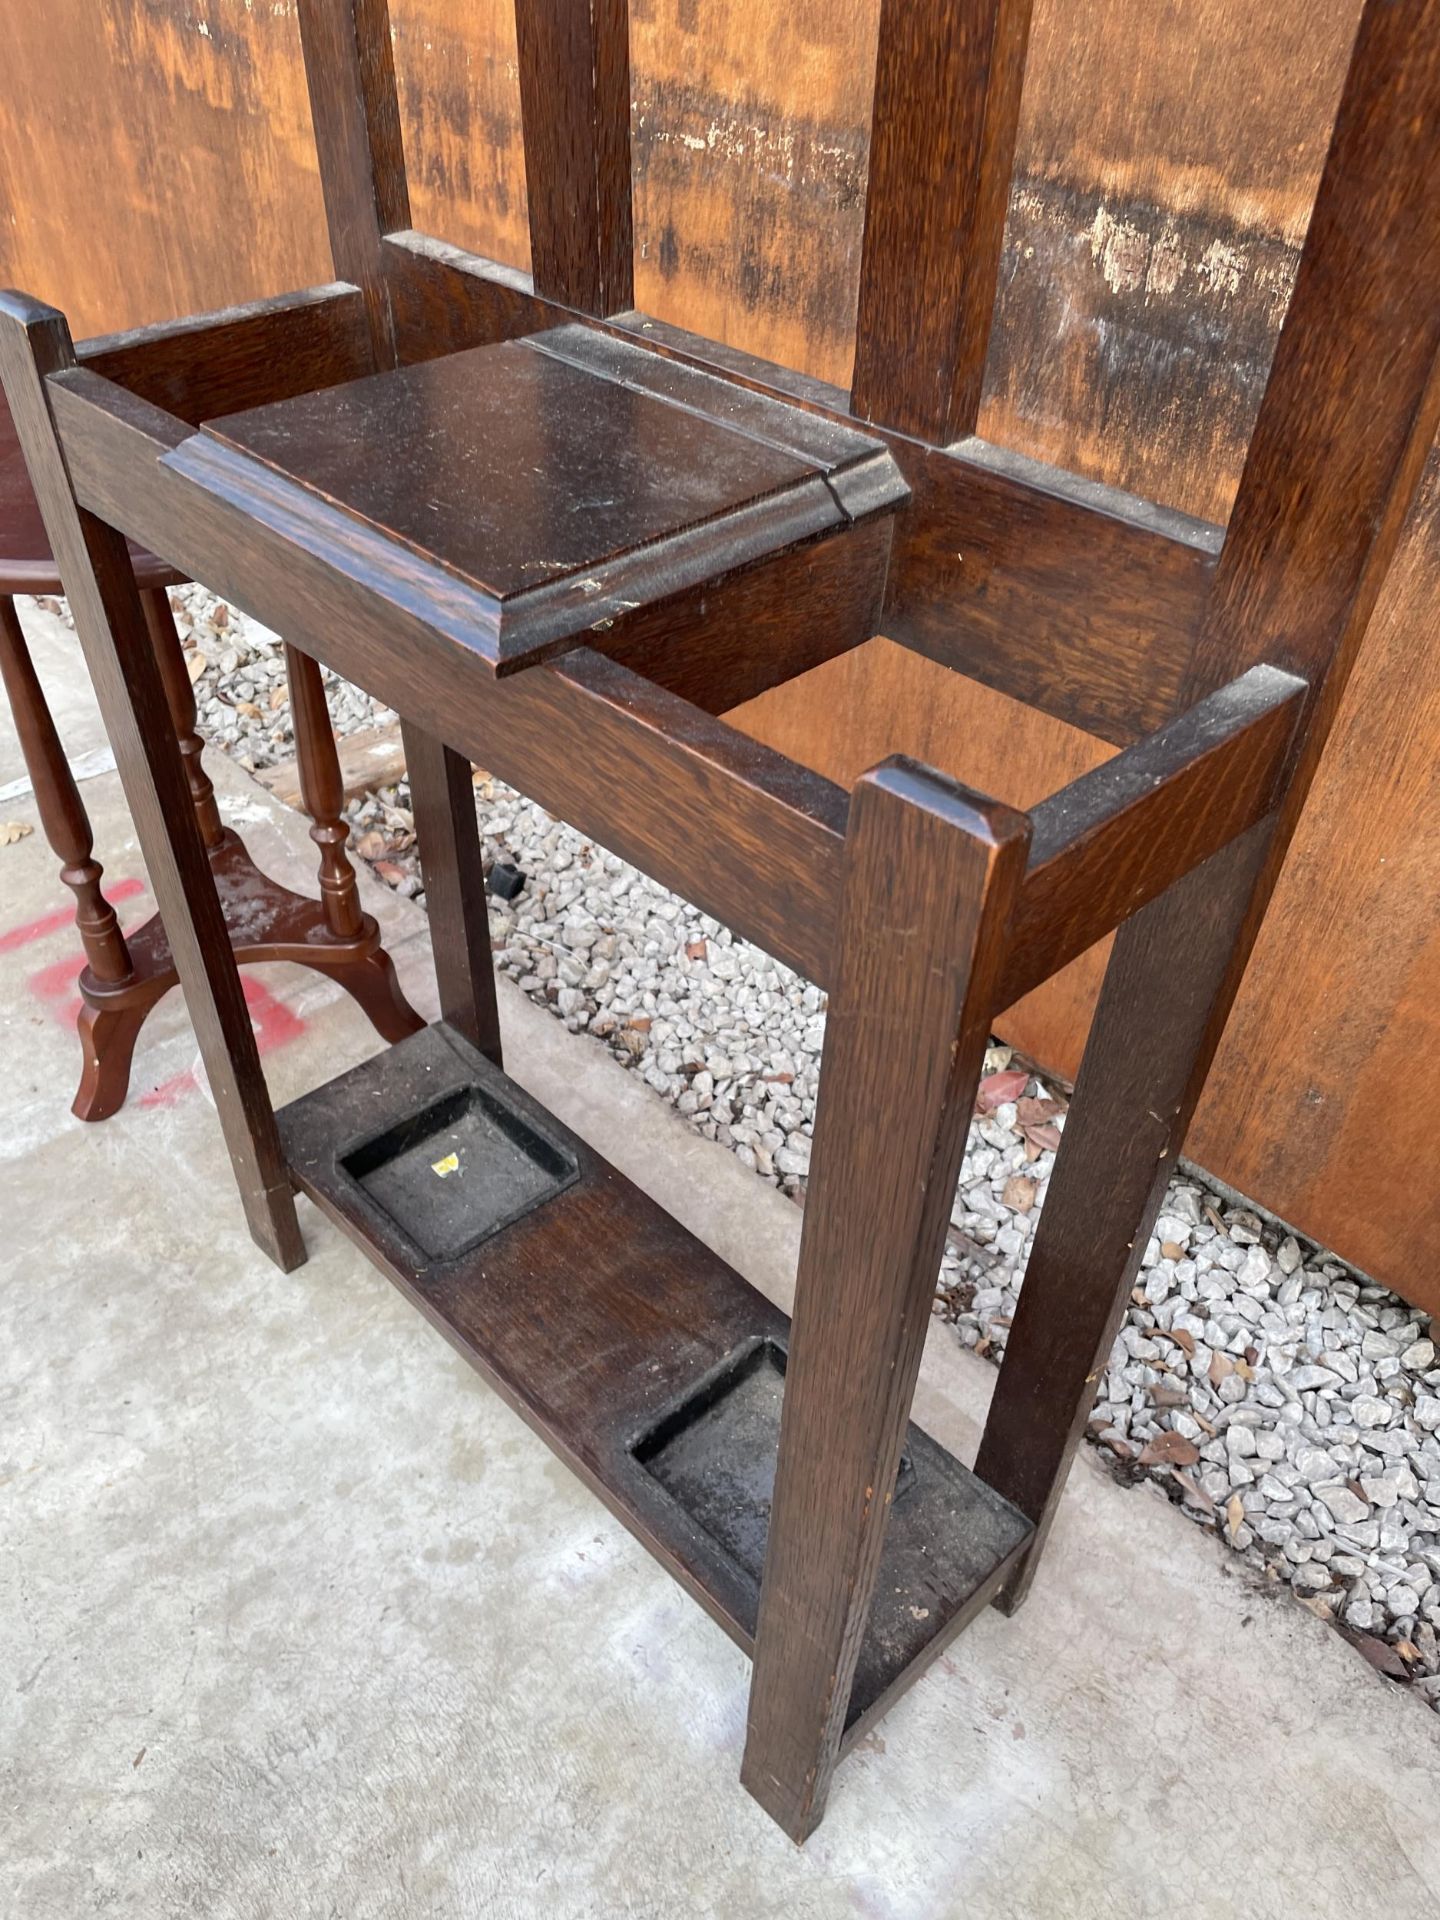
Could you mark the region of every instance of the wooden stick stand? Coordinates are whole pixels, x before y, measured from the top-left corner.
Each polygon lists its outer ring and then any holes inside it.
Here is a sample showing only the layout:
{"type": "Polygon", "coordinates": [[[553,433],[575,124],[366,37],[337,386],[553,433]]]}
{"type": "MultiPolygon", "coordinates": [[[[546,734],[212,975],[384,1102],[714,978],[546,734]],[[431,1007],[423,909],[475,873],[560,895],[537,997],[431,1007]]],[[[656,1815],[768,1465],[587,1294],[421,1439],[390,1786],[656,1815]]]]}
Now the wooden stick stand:
{"type": "Polygon", "coordinates": [[[284,1266],[302,1257],[293,1193],[305,1191],[457,1346],[754,1658],[744,1784],[793,1837],[815,1828],[839,1754],[989,1599],[1013,1607],[1031,1580],[1109,1345],[1440,412],[1440,0],[1367,5],[1308,241],[1232,524],[1225,537],[976,442],[973,431],[1023,61],[1024,0],[885,0],[853,398],[630,312],[624,5],[517,5],[536,274],[533,282],[410,231],[384,7],[304,0],[300,9],[336,266],[349,282],[76,354],[60,315],[12,295],[0,316],[0,367],[105,707],[256,1238],[284,1266]],[[830,990],[829,1023],[793,1323],[504,1076],[467,764],[472,757],[830,990]],[[444,1020],[273,1114],[194,811],[123,552],[126,534],[192,571],[404,714],[444,1020]],[[930,1301],[987,1032],[996,1013],[1118,925],[1115,953],[974,1472],[908,1424],[930,1301]],[[848,796],[712,717],[878,631],[1115,741],[1122,752],[1026,815],[901,758],[868,772],[848,796]]]}

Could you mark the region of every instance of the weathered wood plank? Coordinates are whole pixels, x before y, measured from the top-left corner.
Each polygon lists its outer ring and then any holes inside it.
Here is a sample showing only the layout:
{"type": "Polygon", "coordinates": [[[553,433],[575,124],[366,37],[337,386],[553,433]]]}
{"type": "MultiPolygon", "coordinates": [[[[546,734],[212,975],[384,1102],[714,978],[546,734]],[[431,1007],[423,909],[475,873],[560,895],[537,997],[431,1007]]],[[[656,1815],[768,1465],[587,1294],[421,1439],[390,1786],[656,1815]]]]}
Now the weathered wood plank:
{"type": "MultiPolygon", "coordinates": [[[[342,796],[344,804],[397,781],[404,776],[406,764],[399,720],[358,729],[337,741],[342,796]]],[[[254,778],[284,805],[297,809],[303,807],[298,762],[292,758],[256,772],[254,778]]]]}

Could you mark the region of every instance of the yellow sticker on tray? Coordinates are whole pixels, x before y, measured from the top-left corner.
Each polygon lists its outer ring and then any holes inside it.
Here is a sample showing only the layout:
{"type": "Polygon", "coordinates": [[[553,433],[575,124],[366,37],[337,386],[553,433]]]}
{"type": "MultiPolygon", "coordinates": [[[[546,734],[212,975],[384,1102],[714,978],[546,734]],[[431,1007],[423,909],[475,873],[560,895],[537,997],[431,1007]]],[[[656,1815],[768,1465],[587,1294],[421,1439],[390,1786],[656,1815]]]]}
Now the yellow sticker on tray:
{"type": "Polygon", "coordinates": [[[432,1164],[432,1171],[438,1176],[443,1178],[458,1170],[460,1165],[458,1153],[453,1152],[432,1164]]]}

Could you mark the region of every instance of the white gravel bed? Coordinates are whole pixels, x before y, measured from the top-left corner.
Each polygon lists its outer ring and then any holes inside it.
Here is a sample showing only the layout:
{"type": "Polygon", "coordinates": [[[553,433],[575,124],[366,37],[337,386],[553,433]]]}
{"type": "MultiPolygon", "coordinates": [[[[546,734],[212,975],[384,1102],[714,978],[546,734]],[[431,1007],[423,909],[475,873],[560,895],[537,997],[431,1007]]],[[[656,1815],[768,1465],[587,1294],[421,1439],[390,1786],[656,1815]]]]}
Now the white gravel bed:
{"type": "MultiPolygon", "coordinates": [[[[1221,1191],[1184,1165],[1171,1185],[1103,1381],[1089,1432],[1126,1477],[1155,1476],[1191,1519],[1212,1528],[1266,1580],[1288,1583],[1309,1606],[1334,1621],[1376,1665],[1440,1708],[1440,1369],[1427,1316],[1221,1191]]],[[[706,1135],[803,1203],[826,1011],[823,992],[499,782],[475,776],[487,861],[513,864],[526,878],[514,901],[490,901],[497,964],[574,1032],[591,1034],[706,1135]]],[[[994,1047],[962,1170],[934,1306],[964,1344],[991,1358],[1001,1357],[1066,1115],[1067,1096],[994,1047]]],[[[191,587],[175,595],[181,628],[207,658],[196,682],[203,732],[254,768],[291,752],[278,642],[191,587]]],[[[405,783],[351,807],[356,846],[390,884],[423,899],[405,783]]],[[[345,683],[331,681],[332,714],[342,733],[384,717],[386,711],[345,683]]]]}

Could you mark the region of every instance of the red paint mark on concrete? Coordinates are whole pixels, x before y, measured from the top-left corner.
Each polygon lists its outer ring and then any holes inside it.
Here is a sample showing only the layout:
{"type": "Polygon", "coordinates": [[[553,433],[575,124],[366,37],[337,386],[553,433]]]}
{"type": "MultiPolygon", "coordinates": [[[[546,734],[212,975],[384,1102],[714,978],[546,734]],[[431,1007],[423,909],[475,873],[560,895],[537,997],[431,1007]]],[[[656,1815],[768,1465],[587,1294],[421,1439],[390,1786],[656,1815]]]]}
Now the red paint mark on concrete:
{"type": "Polygon", "coordinates": [[[52,1003],[65,997],[74,986],[85,964],[84,955],[68,955],[39,969],[28,977],[27,986],[39,998],[52,1003]]]}
{"type": "MultiPolygon", "coordinates": [[[[10,952],[60,931],[75,927],[75,912],[73,907],[61,908],[30,922],[12,928],[0,934],[0,953],[10,952]]],[[[145,892],[145,883],[136,876],[121,880],[106,888],[106,896],[112,905],[120,904],[145,892]]]]}
{"type": "MultiPolygon", "coordinates": [[[[304,1033],[307,1023],[287,1005],[273,996],[257,979],[242,975],[242,987],[251,1016],[259,1053],[262,1057],[296,1040],[304,1033]]],[[[198,1090],[198,1082],[194,1069],[190,1068],[161,1083],[141,1096],[140,1104],[145,1107],[169,1107],[190,1092],[198,1090]]]]}
{"type": "MultiPolygon", "coordinates": [[[[242,987],[256,1036],[258,1050],[263,1057],[301,1037],[308,1023],[252,976],[242,975],[242,987]]],[[[85,965],[83,952],[72,951],[29,974],[26,984],[62,1027],[74,1025],[84,1005],[74,988],[85,965]]],[[[14,951],[74,927],[74,910],[62,908],[0,934],[0,953],[14,951]]],[[[142,1095],[139,1104],[148,1107],[170,1106],[187,1092],[199,1090],[193,1067],[166,1080],[142,1095]]],[[[144,881],[134,877],[120,880],[106,890],[109,901],[116,906],[145,893],[144,881]]]]}

